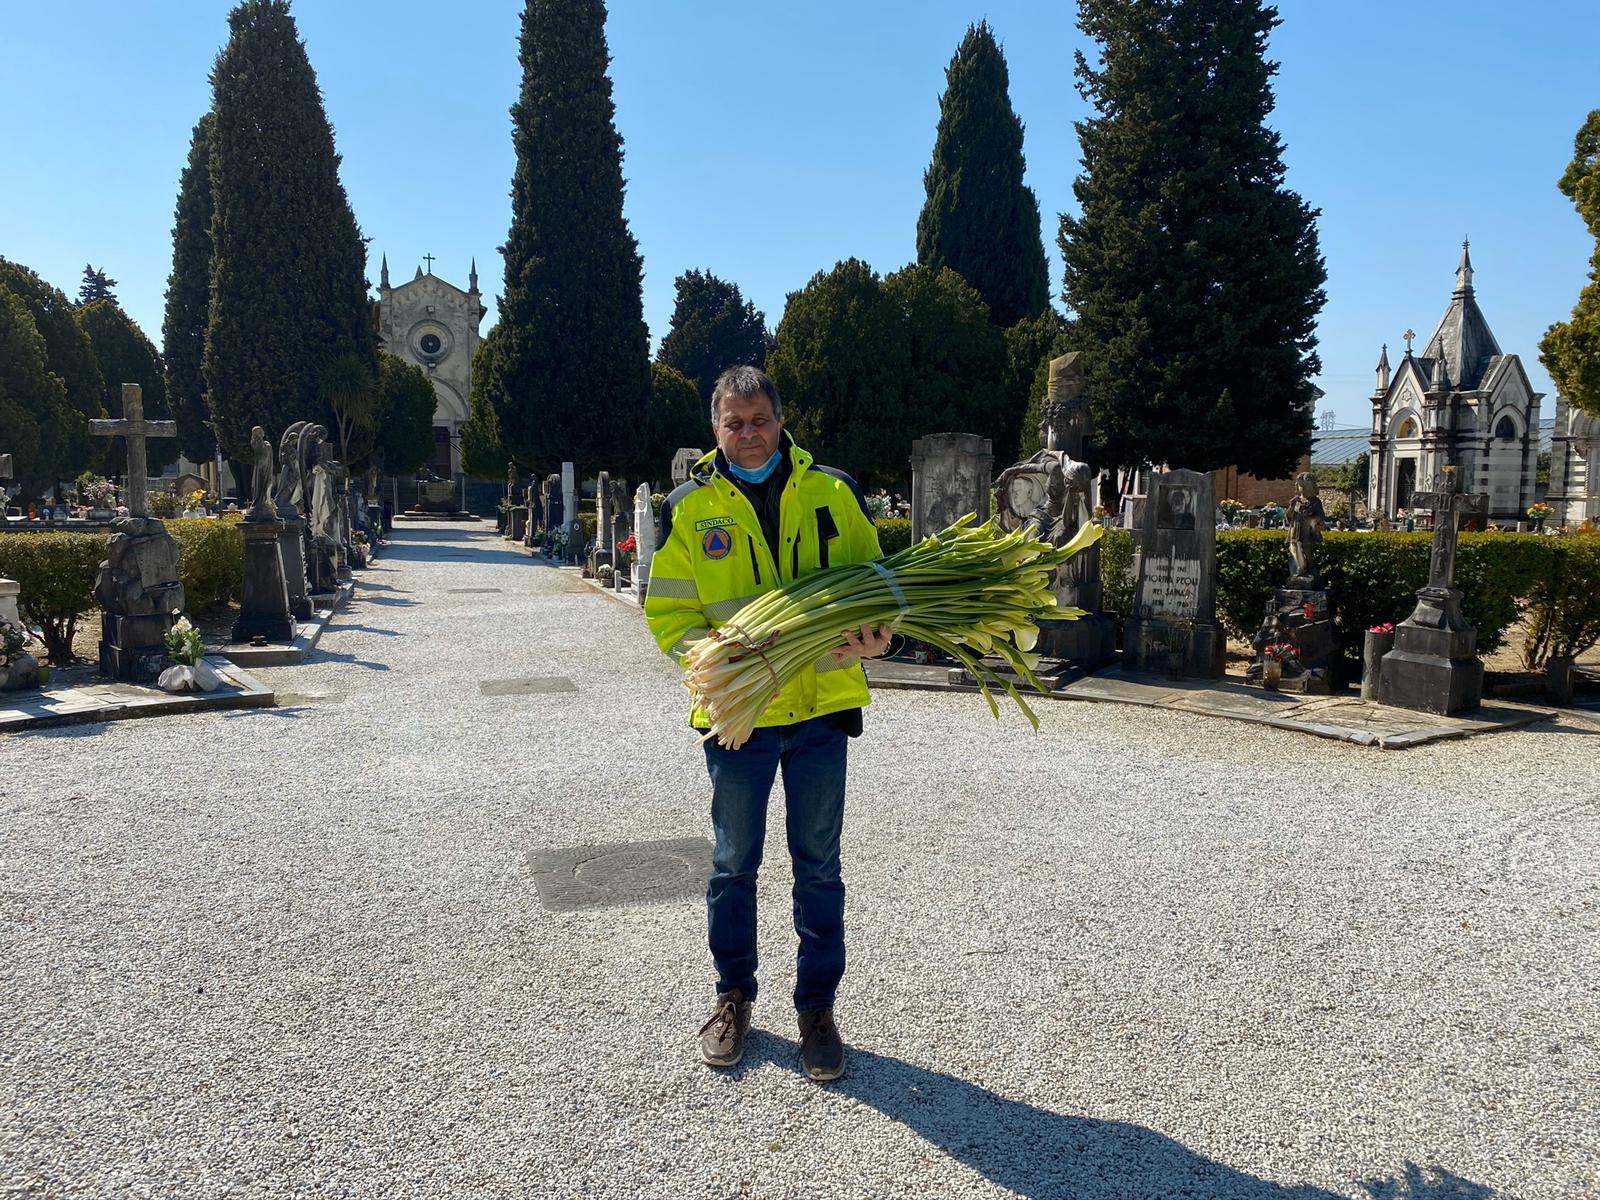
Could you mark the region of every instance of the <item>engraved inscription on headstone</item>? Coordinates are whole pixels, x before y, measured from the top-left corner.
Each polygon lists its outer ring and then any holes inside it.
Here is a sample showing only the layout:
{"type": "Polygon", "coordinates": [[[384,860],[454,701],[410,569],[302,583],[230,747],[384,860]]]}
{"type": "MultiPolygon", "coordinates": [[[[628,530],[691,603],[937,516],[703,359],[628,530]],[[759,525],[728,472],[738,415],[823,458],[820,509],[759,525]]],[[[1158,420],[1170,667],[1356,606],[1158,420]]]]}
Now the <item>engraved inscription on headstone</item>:
{"type": "Polygon", "coordinates": [[[1144,589],[1140,592],[1143,601],[1140,616],[1177,620],[1192,620],[1199,609],[1201,590],[1201,563],[1193,558],[1171,557],[1150,560],[1145,564],[1144,589]]]}

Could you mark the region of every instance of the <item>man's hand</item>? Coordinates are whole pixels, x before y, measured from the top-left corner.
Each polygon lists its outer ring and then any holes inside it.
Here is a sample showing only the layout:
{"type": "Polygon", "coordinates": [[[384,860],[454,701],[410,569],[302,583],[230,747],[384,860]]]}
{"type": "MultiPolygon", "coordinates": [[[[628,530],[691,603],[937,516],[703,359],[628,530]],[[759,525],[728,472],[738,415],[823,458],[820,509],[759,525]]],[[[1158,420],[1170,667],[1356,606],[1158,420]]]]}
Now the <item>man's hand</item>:
{"type": "Polygon", "coordinates": [[[842,635],[847,643],[843,646],[829,652],[836,662],[842,663],[851,658],[876,658],[886,653],[893,636],[893,629],[886,624],[874,630],[864,623],[858,635],[850,630],[843,631],[842,635]]]}

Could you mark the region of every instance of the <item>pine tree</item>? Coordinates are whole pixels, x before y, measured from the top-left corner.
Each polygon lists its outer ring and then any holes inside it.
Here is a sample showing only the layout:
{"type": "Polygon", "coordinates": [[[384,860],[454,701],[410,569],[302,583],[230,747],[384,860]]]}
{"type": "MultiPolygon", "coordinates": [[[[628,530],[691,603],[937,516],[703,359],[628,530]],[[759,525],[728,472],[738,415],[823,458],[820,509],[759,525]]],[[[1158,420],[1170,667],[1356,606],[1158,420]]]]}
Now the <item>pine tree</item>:
{"type": "Polygon", "coordinates": [[[1042,243],[1039,208],[1033,191],[1024,185],[1023,126],[1011,107],[1007,65],[987,21],[969,28],[947,70],[932,161],[924,176],[926,200],[917,225],[917,262],[925,267],[953,269],[979,291],[995,324],[1006,328],[1048,306],[1048,267],[1042,243]]]}
{"type": "Polygon", "coordinates": [[[703,398],[693,382],[676,368],[659,361],[651,365],[652,390],[646,417],[646,445],[634,474],[650,480],[665,481],[669,475],[672,458],[679,448],[687,446],[710,447],[712,437],[709,416],[709,398],[703,398]]]}
{"type": "Polygon", "coordinates": [[[82,306],[101,300],[109,300],[115,302],[117,298],[115,291],[118,281],[108,277],[105,271],[96,269],[90,264],[86,264],[78,296],[78,305],[82,306]]]}
{"type": "Polygon", "coordinates": [[[273,438],[288,424],[303,419],[329,423],[325,394],[340,358],[353,354],[376,373],[376,350],[365,277],[365,245],[338,174],[339,159],[314,73],[285,0],[244,0],[229,14],[231,37],[212,71],[214,120],[208,158],[213,203],[210,307],[203,360],[208,415],[223,451],[236,460],[247,455],[251,428],[261,424],[273,438]]]}
{"type": "Polygon", "coordinates": [[[643,417],[650,390],[648,337],[642,310],[642,261],[623,213],[622,139],[616,131],[601,0],[526,0],[521,28],[522,89],[512,113],[517,166],[512,189],[513,215],[505,246],[505,290],[499,301],[499,346],[485,360],[484,392],[494,407],[500,438],[519,464],[545,471],[570,458],[588,472],[634,461],[642,444],[643,417]]]}
{"type": "Polygon", "coordinates": [[[688,270],[675,281],[676,296],[670,331],[658,347],[657,362],[675,369],[692,382],[705,402],[709,402],[716,378],[726,368],[736,365],[764,366],[768,340],[764,314],[743,298],[737,285],[720,279],[709,271],[688,270]]]}
{"type": "MultiPolygon", "coordinates": [[[[114,300],[101,299],[78,309],[78,319],[90,341],[103,383],[102,404],[109,411],[120,413],[122,383],[140,384],[144,414],[148,419],[171,419],[163,365],[151,341],[114,300]]],[[[147,440],[147,469],[152,475],[178,459],[179,449],[175,439],[159,438],[147,440]]],[[[115,439],[104,455],[109,473],[122,475],[126,468],[125,446],[121,439],[115,439]]]]}
{"type": "Polygon", "coordinates": [[[1563,397],[1571,404],[1600,417],[1600,108],[1591,112],[1575,138],[1575,155],[1557,186],[1572,201],[1597,243],[1591,259],[1589,276],[1568,321],[1552,325],[1540,343],[1540,359],[1563,397]]]}
{"type": "Polygon", "coordinates": [[[862,483],[887,484],[906,478],[912,440],[935,432],[965,432],[996,439],[1005,428],[1004,343],[978,293],[954,272],[911,265],[881,280],[865,263],[851,259],[815,276],[801,292],[791,294],[768,357],[768,369],[784,403],[787,427],[820,461],[850,472],[862,483]]]}
{"type": "Polygon", "coordinates": [[[1082,211],[1060,221],[1066,300],[1078,317],[1074,348],[1083,351],[1100,464],[1120,467],[1148,461],[1206,471],[1235,464],[1260,478],[1284,478],[1310,446],[1314,409],[1315,320],[1326,298],[1313,209],[1285,186],[1282,141],[1265,123],[1273,102],[1265,43],[1279,19],[1259,0],[1079,0],[1080,26],[1101,47],[1098,66],[1077,54],[1077,86],[1099,115],[1078,123],[1084,170],[1073,186],[1082,211]]]}
{"type": "MultiPolygon", "coordinates": [[[[54,480],[71,478],[83,470],[101,466],[107,446],[90,434],[88,420],[109,415],[103,404],[102,377],[88,336],[78,321],[76,311],[66,295],[23,265],[0,258],[0,285],[9,289],[27,308],[45,345],[47,370],[64,385],[65,407],[57,412],[57,419],[41,429],[40,476],[54,480]]],[[[120,415],[120,399],[113,414],[120,415]]]]}
{"type": "Polygon", "coordinates": [[[204,349],[209,306],[212,247],[211,230],[213,210],[209,164],[210,134],[214,119],[208,111],[194,127],[188,160],[181,177],[173,233],[173,267],[169,276],[162,333],[169,399],[178,424],[178,444],[183,453],[196,463],[209,462],[217,448],[205,404],[204,349]]]}

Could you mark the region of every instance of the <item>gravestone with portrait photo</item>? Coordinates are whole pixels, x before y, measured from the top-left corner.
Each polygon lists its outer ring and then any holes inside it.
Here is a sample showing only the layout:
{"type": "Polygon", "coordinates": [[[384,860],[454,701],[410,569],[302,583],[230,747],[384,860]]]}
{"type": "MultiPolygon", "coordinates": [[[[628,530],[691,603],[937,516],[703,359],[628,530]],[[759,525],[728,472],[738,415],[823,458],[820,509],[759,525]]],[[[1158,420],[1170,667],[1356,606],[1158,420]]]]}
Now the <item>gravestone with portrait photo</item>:
{"type": "Polygon", "coordinates": [[[1145,506],[1135,566],[1136,591],[1133,615],[1124,625],[1123,664],[1127,669],[1215,679],[1222,676],[1226,636],[1216,619],[1216,552],[1214,476],[1176,468],[1153,476],[1145,506]]]}

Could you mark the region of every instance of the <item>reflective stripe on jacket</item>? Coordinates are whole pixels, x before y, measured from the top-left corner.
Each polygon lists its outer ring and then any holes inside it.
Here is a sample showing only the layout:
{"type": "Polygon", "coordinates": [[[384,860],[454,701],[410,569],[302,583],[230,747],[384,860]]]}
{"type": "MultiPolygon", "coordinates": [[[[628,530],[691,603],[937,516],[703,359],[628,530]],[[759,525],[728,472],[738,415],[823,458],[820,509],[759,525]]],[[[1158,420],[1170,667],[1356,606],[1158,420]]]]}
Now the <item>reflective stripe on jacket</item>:
{"type": "MultiPolygon", "coordinates": [[[[820,466],[785,433],[792,469],[780,500],[779,552],[773,555],[751,503],[732,481],[716,470],[714,450],[695,463],[689,482],[672,493],[662,511],[667,531],[652,560],[645,609],[650,632],[662,650],[679,661],[691,642],[719,627],[753,598],[823,567],[871,561],[881,556],[878,534],[853,481],[846,475],[820,466]]],[[[785,686],[757,723],[758,727],[784,725],[869,704],[865,675],[857,661],[842,666],[826,655],[785,686]]],[[[706,712],[695,706],[690,720],[698,728],[709,728],[706,712]]]]}

